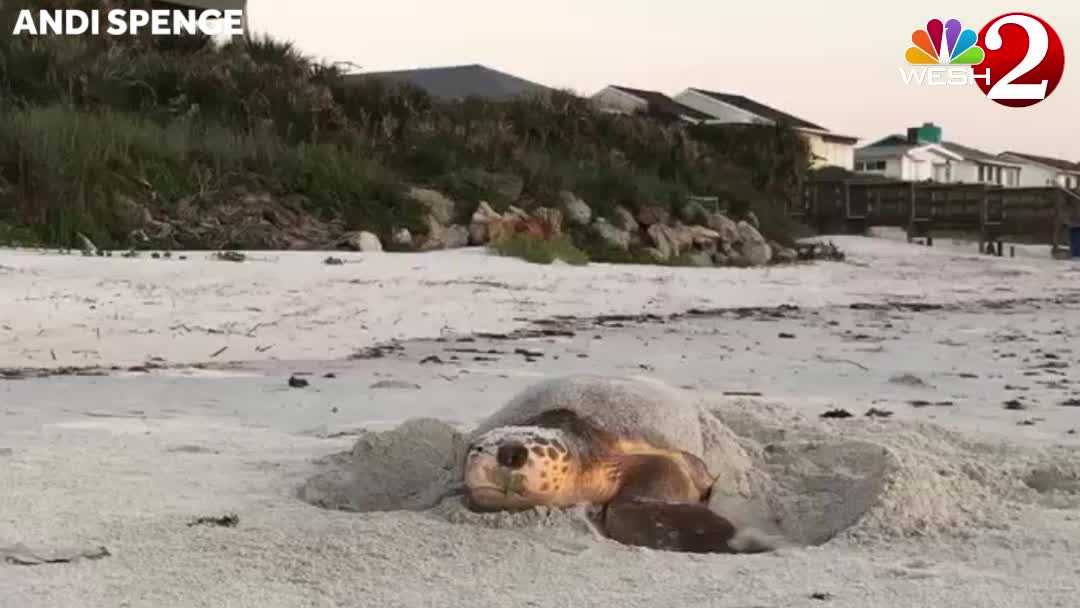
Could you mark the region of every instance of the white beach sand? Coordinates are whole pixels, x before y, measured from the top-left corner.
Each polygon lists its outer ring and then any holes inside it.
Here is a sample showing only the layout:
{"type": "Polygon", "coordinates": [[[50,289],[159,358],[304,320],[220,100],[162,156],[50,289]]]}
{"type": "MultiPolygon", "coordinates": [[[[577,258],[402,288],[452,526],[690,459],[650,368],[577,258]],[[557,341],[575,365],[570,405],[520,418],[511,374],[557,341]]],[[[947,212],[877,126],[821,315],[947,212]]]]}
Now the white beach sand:
{"type": "Polygon", "coordinates": [[[1080,362],[1080,264],[1031,257],[992,259],[954,245],[929,248],[886,240],[839,237],[849,262],[754,270],[533,266],[471,250],[425,254],[354,254],[345,266],[324,266],[318,254],[252,254],[256,260],[234,265],[191,253],[188,260],[87,258],[22,251],[0,251],[0,367],[131,366],[159,357],[170,364],[239,361],[210,370],[175,369],[100,377],[61,376],[0,382],[0,551],[18,543],[43,550],[106,546],[110,556],[68,564],[0,565],[0,606],[776,606],[1077,606],[1080,591],[1080,408],[1061,405],[1080,396],[1072,371],[1080,362]],[[448,517],[446,511],[351,513],[316,508],[298,499],[297,490],[335,454],[351,450],[361,429],[386,430],[410,418],[431,416],[467,429],[537,378],[583,371],[647,375],[687,389],[738,434],[780,502],[801,526],[835,535],[828,543],[758,556],[699,556],[648,551],[595,540],[562,513],[499,528],[448,517]],[[461,335],[528,328],[527,319],[793,304],[798,310],[691,316],[662,321],[568,322],[565,336],[460,341],[461,335]],[[957,304],[944,309],[848,308],[850,303],[918,302],[957,304]],[[345,360],[354,351],[391,339],[404,342],[382,358],[345,360]],[[237,527],[187,526],[194,517],[238,514],[237,527]],[[293,373],[306,373],[310,387],[290,390],[285,381],[293,373]],[[381,380],[405,381],[419,388],[371,388],[381,380]],[[846,409],[853,419],[821,419],[831,409],[846,409]],[[865,417],[871,407],[892,412],[889,418],[865,417]]]}

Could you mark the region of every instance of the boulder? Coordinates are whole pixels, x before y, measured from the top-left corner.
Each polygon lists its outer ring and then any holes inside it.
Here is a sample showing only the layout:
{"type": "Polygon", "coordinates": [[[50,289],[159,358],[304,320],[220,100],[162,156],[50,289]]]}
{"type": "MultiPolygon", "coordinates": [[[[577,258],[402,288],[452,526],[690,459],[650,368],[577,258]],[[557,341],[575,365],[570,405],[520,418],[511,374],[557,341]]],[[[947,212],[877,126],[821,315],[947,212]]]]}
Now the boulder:
{"type": "Polygon", "coordinates": [[[659,253],[662,260],[668,260],[678,255],[679,253],[676,237],[672,228],[663,224],[652,224],[647,230],[648,241],[652,244],[654,249],[659,253]]]}
{"type": "Polygon", "coordinates": [[[721,235],[718,231],[702,226],[695,225],[687,228],[688,232],[693,244],[697,247],[704,249],[716,250],[718,243],[721,239],[721,235]]]}
{"type": "Polygon", "coordinates": [[[573,225],[582,226],[588,226],[592,216],[592,210],[585,202],[573,194],[567,191],[564,191],[559,194],[560,200],[560,207],[568,222],[573,225]]]}
{"type": "Polygon", "coordinates": [[[771,242],[769,243],[773,253],[772,262],[780,264],[793,263],[798,259],[798,253],[793,249],[785,247],[775,242],[771,242]]]}
{"type": "Polygon", "coordinates": [[[548,207],[542,207],[535,210],[532,214],[539,226],[543,238],[550,240],[557,239],[562,236],[563,214],[560,210],[548,207]]]}
{"type": "Polygon", "coordinates": [[[739,239],[738,250],[746,264],[753,266],[766,265],[772,258],[772,249],[756,228],[744,220],[737,224],[739,239]]]}
{"type": "Polygon", "coordinates": [[[591,225],[592,232],[608,247],[624,251],[628,251],[631,243],[631,233],[615,226],[600,218],[591,225]]]}
{"type": "Polygon", "coordinates": [[[446,248],[447,228],[432,215],[425,216],[426,235],[420,247],[421,252],[446,248]]]}
{"type": "Polygon", "coordinates": [[[391,237],[391,241],[394,246],[401,248],[410,248],[413,244],[413,238],[411,232],[406,228],[401,228],[394,231],[391,237]]]}
{"type": "Polygon", "coordinates": [[[466,247],[469,245],[470,233],[468,227],[461,225],[452,225],[445,229],[444,244],[444,248],[450,249],[466,247]]]}
{"type": "Polygon", "coordinates": [[[365,252],[378,252],[383,251],[382,243],[376,235],[370,232],[365,231],[349,232],[341,237],[338,244],[338,247],[350,249],[354,251],[365,252]]]}
{"type": "Polygon", "coordinates": [[[690,254],[686,257],[688,265],[696,267],[711,267],[714,265],[712,256],[710,253],[702,251],[697,251],[690,254]]]}
{"type": "Polygon", "coordinates": [[[469,242],[474,245],[485,245],[489,240],[489,225],[502,219],[501,215],[494,211],[488,203],[482,201],[472,215],[469,227],[469,242]]]}
{"type": "Polygon", "coordinates": [[[654,225],[667,225],[670,221],[670,214],[668,210],[657,206],[642,207],[639,211],[636,218],[639,224],[644,227],[650,227],[654,225]]]}
{"type": "Polygon", "coordinates": [[[639,231],[639,225],[631,212],[624,207],[619,206],[614,209],[612,223],[617,228],[632,233],[639,231]]]}
{"type": "Polygon", "coordinates": [[[455,202],[436,190],[412,187],[409,192],[409,197],[415,200],[440,224],[447,225],[453,220],[455,212],[455,202]]]}
{"type": "Polygon", "coordinates": [[[695,201],[691,201],[684,205],[680,211],[681,219],[685,222],[691,224],[699,224],[704,223],[709,211],[700,203],[695,201]]]}
{"type": "Polygon", "coordinates": [[[721,213],[708,213],[705,218],[705,224],[708,228],[717,232],[720,240],[726,243],[735,243],[738,239],[737,223],[721,213]]]}
{"type": "Polygon", "coordinates": [[[679,223],[670,228],[670,233],[675,249],[674,255],[677,256],[692,249],[695,243],[695,233],[692,227],[679,223]]]}
{"type": "Polygon", "coordinates": [[[774,262],[786,264],[797,262],[798,258],[798,254],[794,249],[783,247],[774,251],[774,262]]]}

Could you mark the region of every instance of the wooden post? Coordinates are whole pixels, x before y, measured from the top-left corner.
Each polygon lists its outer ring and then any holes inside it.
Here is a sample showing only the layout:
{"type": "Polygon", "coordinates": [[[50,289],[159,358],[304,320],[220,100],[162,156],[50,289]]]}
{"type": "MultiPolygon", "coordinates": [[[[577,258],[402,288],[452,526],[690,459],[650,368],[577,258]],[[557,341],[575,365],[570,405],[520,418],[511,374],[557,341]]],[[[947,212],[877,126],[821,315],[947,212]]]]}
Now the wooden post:
{"type": "Polygon", "coordinates": [[[907,240],[909,244],[913,241],[915,228],[916,190],[916,186],[914,181],[909,183],[908,206],[908,215],[907,236],[907,240]]]}

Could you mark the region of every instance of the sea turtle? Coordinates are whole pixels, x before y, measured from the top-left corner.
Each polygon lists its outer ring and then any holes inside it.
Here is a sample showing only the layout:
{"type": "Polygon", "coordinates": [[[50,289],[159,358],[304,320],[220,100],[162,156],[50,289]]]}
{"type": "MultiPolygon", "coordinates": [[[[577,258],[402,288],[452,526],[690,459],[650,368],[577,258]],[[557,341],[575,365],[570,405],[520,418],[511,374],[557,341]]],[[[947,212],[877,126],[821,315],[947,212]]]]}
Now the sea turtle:
{"type": "Polygon", "coordinates": [[[600,506],[599,527],[608,537],[626,544],[665,550],[704,553],[750,553],[775,549],[752,529],[738,530],[732,522],[707,507],[715,478],[702,458],[704,446],[700,417],[702,410],[679,391],[649,379],[578,375],[547,380],[530,387],[477,427],[469,439],[462,470],[466,505],[474,511],[518,511],[540,506],[569,507],[585,503],[600,506]]]}

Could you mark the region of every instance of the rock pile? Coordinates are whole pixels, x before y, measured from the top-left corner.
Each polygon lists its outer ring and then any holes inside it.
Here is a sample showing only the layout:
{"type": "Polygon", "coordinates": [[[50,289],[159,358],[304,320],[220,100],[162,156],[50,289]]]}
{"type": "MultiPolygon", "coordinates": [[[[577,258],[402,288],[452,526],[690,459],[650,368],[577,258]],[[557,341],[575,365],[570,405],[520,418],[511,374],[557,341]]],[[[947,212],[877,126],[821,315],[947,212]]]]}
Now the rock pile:
{"type": "Polygon", "coordinates": [[[220,204],[204,205],[193,199],[182,200],[167,212],[158,206],[124,198],[116,203],[117,213],[126,219],[133,246],[178,249],[189,247],[221,249],[340,249],[365,252],[382,252],[385,244],[394,250],[427,251],[500,243],[518,233],[545,240],[560,239],[567,230],[578,240],[587,240],[610,251],[627,253],[626,259],[698,266],[757,266],[809,259],[835,259],[837,253],[821,246],[813,251],[788,249],[764,238],[752,213],[738,220],[691,202],[675,213],[659,205],[644,206],[634,211],[618,206],[603,218],[583,200],[571,192],[561,192],[551,206],[538,206],[527,211],[512,206],[500,214],[488,202],[480,202],[469,216],[461,215],[466,209],[436,189],[412,188],[406,193],[423,211],[422,224],[415,233],[401,226],[380,235],[372,230],[345,231],[341,219],[324,220],[307,211],[309,206],[302,196],[277,197],[266,193],[235,192],[220,204]],[[467,223],[456,223],[468,216],[467,223]]]}

